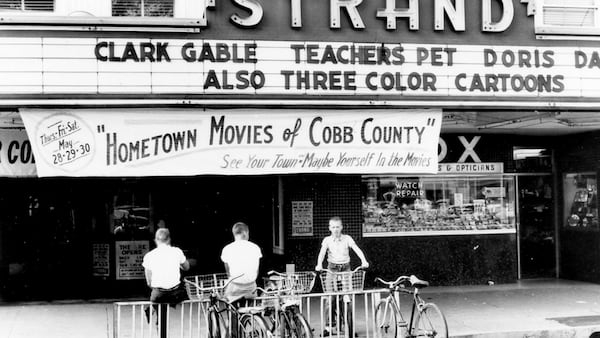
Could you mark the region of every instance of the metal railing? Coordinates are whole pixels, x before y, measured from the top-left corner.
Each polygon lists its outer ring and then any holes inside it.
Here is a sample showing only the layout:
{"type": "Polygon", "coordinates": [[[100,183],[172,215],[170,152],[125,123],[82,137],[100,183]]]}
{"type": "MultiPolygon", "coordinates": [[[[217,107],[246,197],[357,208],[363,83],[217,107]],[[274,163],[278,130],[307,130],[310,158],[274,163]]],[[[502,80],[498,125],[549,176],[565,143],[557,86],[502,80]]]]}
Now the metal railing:
{"type": "MultiPolygon", "coordinates": [[[[113,308],[113,338],[187,338],[208,337],[207,318],[207,301],[183,301],[175,307],[171,307],[167,304],[154,304],[148,301],[126,302],[115,302],[113,308]]],[[[315,337],[320,337],[324,330],[328,330],[331,337],[340,338],[355,338],[356,336],[364,338],[377,338],[374,318],[375,310],[384,289],[326,293],[317,293],[294,296],[299,302],[300,309],[312,328],[315,337]],[[352,308],[352,330],[347,330],[340,321],[334,319],[336,313],[345,313],[345,306],[352,308]],[[355,333],[355,337],[346,337],[349,331],[355,333]],[[347,303],[343,303],[344,296],[351,301],[347,303]]],[[[247,305],[258,305],[267,298],[261,297],[251,301],[247,305]]],[[[274,299],[269,297],[269,302],[274,299]]]]}

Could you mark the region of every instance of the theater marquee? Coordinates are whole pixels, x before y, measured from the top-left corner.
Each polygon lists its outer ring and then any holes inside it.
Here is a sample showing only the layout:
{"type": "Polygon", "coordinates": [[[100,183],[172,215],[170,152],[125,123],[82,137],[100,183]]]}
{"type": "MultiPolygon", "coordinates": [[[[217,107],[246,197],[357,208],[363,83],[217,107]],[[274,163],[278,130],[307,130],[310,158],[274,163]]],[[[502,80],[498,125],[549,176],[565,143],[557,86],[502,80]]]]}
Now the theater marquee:
{"type": "Polygon", "coordinates": [[[600,99],[600,92],[596,90],[600,85],[600,56],[597,49],[578,47],[493,46],[440,44],[369,43],[302,41],[179,40],[167,39],[23,38],[18,41],[0,38],[0,93],[61,94],[107,94],[116,93],[149,94],[234,95],[250,95],[255,98],[282,95],[294,97],[365,97],[384,96],[393,100],[432,97],[454,100],[494,98],[516,100],[536,100],[542,98],[549,102],[565,99],[600,99]]]}

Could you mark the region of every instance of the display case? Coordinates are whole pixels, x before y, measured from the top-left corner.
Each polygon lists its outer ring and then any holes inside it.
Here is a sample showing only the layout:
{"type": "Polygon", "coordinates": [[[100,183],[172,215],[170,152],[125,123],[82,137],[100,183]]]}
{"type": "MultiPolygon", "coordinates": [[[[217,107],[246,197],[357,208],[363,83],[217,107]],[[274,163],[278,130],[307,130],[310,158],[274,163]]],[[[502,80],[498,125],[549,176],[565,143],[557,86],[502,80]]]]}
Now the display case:
{"type": "Polygon", "coordinates": [[[566,173],[563,178],[564,214],[565,220],[564,225],[567,229],[588,230],[598,231],[598,220],[597,189],[597,179],[595,173],[566,173]]]}
{"type": "Polygon", "coordinates": [[[401,177],[379,176],[364,176],[362,185],[363,237],[478,234],[516,233],[515,218],[515,201],[514,178],[510,176],[497,175],[495,176],[401,177]]]}

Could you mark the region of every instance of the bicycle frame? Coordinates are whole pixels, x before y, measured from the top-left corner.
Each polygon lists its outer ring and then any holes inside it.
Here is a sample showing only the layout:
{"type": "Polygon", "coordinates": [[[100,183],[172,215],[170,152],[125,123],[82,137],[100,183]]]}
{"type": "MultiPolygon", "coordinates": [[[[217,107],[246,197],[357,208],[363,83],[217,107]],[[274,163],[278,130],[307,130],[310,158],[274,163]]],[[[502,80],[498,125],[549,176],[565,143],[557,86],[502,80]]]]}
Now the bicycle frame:
{"type": "MultiPolygon", "coordinates": [[[[398,286],[388,289],[388,296],[383,299],[387,304],[391,303],[392,307],[400,314],[402,319],[400,303],[399,298],[400,293],[411,294],[412,296],[412,306],[410,320],[407,327],[409,335],[412,336],[414,328],[414,322],[417,312],[421,312],[425,302],[419,295],[419,289],[417,288],[413,291],[404,289],[398,286]]],[[[386,311],[392,308],[385,306],[386,311]]],[[[385,312],[384,315],[388,315],[385,312]]]]}
{"type": "Polygon", "coordinates": [[[286,304],[282,296],[282,293],[292,290],[280,290],[268,291],[263,289],[259,287],[258,289],[264,294],[276,297],[274,305],[264,306],[263,313],[263,317],[269,317],[264,314],[269,310],[273,309],[274,319],[273,326],[269,330],[274,336],[276,332],[281,327],[279,326],[283,324],[281,319],[284,315],[286,319],[292,330],[296,330],[295,324],[293,320],[294,312],[296,308],[299,312],[299,306],[294,304],[286,304]]]}

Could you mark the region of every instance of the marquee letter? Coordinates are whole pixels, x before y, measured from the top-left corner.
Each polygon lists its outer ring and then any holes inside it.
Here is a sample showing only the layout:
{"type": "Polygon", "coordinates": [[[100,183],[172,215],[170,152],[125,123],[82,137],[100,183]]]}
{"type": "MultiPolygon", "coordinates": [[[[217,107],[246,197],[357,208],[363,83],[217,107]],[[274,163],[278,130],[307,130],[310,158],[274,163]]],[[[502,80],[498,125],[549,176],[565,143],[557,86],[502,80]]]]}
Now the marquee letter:
{"type": "Polygon", "coordinates": [[[503,13],[500,21],[496,22],[492,22],[491,4],[491,0],[483,0],[482,7],[482,31],[487,32],[502,32],[506,30],[511,24],[514,16],[514,10],[512,0],[498,0],[502,2],[503,13]]]}
{"type": "Polygon", "coordinates": [[[362,0],[330,0],[330,28],[340,28],[340,17],[341,7],[345,7],[355,29],[364,29],[365,26],[356,7],[362,3],[362,0]]]}
{"type": "Polygon", "coordinates": [[[258,25],[262,19],[263,15],[263,10],[261,4],[256,0],[231,0],[236,4],[241,7],[251,12],[250,16],[244,18],[240,17],[236,12],[229,18],[232,22],[242,27],[252,27],[258,25]]]}
{"type": "Polygon", "coordinates": [[[446,13],[455,31],[465,31],[465,11],[464,0],[455,0],[455,6],[453,6],[450,0],[440,0],[435,2],[435,20],[434,18],[435,25],[434,30],[444,30],[445,26],[444,13],[446,13]]]}
{"type": "Polygon", "coordinates": [[[399,18],[409,18],[409,30],[419,30],[419,4],[418,0],[409,0],[409,8],[396,8],[396,0],[386,0],[386,8],[378,8],[377,12],[376,14],[377,18],[386,18],[386,30],[396,30],[396,20],[399,18]]]}

